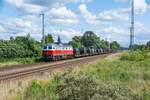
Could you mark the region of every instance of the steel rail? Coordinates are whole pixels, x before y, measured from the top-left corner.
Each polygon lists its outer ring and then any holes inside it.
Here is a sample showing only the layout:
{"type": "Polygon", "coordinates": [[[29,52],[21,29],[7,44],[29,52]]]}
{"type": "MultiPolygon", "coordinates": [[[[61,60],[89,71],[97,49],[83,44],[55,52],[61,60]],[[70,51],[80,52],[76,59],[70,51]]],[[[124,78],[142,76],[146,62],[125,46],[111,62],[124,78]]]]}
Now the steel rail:
{"type": "Polygon", "coordinates": [[[11,79],[15,79],[28,76],[32,75],[39,72],[43,72],[58,68],[62,68],[70,66],[79,64],[84,63],[86,63],[99,58],[101,57],[105,57],[110,54],[102,54],[104,55],[99,55],[86,57],[74,59],[62,61],[59,61],[55,63],[55,62],[47,64],[47,63],[42,65],[29,67],[25,68],[24,66],[23,68],[19,67],[17,71],[17,68],[13,69],[4,70],[4,72],[2,71],[0,71],[1,72],[0,75],[0,81],[11,80],[11,79]]]}

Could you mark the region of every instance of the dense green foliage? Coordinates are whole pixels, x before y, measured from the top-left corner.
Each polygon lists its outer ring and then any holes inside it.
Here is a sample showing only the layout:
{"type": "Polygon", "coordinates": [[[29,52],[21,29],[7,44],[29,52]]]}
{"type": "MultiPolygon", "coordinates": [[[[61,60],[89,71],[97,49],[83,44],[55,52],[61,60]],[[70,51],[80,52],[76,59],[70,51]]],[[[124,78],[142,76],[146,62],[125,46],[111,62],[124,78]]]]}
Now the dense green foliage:
{"type": "Polygon", "coordinates": [[[71,39],[73,40],[68,43],[70,44],[75,48],[83,48],[84,47],[81,43],[81,38],[83,37],[79,36],[76,36],[71,39]]]}
{"type": "Polygon", "coordinates": [[[61,81],[59,85],[57,86],[59,98],[59,100],[137,100],[138,98],[137,96],[133,94],[130,90],[122,86],[116,85],[116,86],[112,84],[108,83],[98,83],[95,79],[90,76],[84,75],[80,75],[76,76],[71,74],[67,74],[69,75],[64,76],[61,81]]]}
{"type": "Polygon", "coordinates": [[[122,60],[135,61],[141,61],[145,60],[149,58],[148,52],[146,51],[136,50],[138,51],[133,51],[127,52],[122,55],[120,59],[122,60]]]}
{"type": "Polygon", "coordinates": [[[82,45],[87,48],[99,48],[100,44],[99,45],[100,40],[98,36],[97,38],[97,35],[91,31],[86,31],[88,32],[84,32],[86,33],[82,36],[81,41],[82,45]]]}
{"type": "MultiPolygon", "coordinates": [[[[131,52],[134,54],[126,53],[125,54],[128,54],[128,57],[124,59],[124,53],[121,57],[122,58],[109,59],[98,62],[92,65],[86,65],[86,67],[74,71],[70,71],[70,70],[63,74],[58,75],[56,76],[46,84],[40,83],[40,86],[38,84],[37,86],[35,90],[37,90],[35,95],[32,89],[36,87],[34,87],[34,82],[29,86],[25,92],[26,96],[28,96],[27,100],[31,100],[35,97],[35,100],[39,100],[39,99],[42,94],[43,99],[47,100],[47,98],[55,100],[108,100],[149,100],[150,98],[150,86],[149,88],[150,80],[150,68],[149,70],[150,62],[150,58],[147,56],[146,58],[147,53],[141,51],[137,51],[135,52],[131,52]],[[137,59],[133,60],[134,56],[137,59]],[[40,89],[44,89],[46,91],[44,91],[40,89]],[[143,59],[139,59],[140,57],[143,59]]],[[[39,82],[35,83],[39,84],[39,82]]]]}
{"type": "MultiPolygon", "coordinates": [[[[89,48],[105,48],[103,49],[108,48],[109,48],[109,42],[107,41],[101,40],[94,32],[90,31],[86,31],[83,36],[76,36],[72,38],[72,42],[71,40],[70,43],[74,48],[84,48],[82,47],[89,48]]],[[[110,48],[114,50],[116,50],[120,48],[120,46],[116,41],[112,41],[114,42],[110,43],[110,48]]]]}
{"type": "Polygon", "coordinates": [[[51,34],[47,34],[49,35],[45,36],[45,44],[49,43],[53,43],[54,42],[53,38],[51,34]]]}
{"type": "Polygon", "coordinates": [[[149,41],[145,44],[139,45],[137,44],[133,45],[132,50],[146,50],[150,51],[150,41],[149,41]]]}
{"type": "Polygon", "coordinates": [[[27,89],[26,89],[24,97],[24,100],[57,100],[58,98],[58,97],[56,93],[56,89],[58,85],[60,80],[60,76],[55,75],[53,79],[46,84],[41,83],[43,82],[35,81],[35,80],[31,82],[31,83],[27,89]]]}
{"type": "Polygon", "coordinates": [[[0,42],[0,57],[1,57],[0,59],[4,59],[17,58],[33,57],[35,57],[40,56],[41,52],[41,48],[40,43],[36,41],[29,36],[25,36],[27,37],[16,37],[15,39],[5,40],[6,41],[2,40],[0,42]]]}
{"type": "Polygon", "coordinates": [[[42,100],[44,96],[43,93],[44,93],[44,89],[41,84],[41,83],[37,81],[33,81],[31,85],[29,85],[31,86],[27,88],[28,93],[27,91],[25,97],[25,98],[31,100],[36,99],[34,100],[39,100],[37,99],[42,100]],[[31,99],[27,98],[29,97],[33,99],[31,99]]]}
{"type": "Polygon", "coordinates": [[[112,50],[118,50],[116,49],[120,48],[120,46],[117,41],[112,41],[114,42],[110,43],[110,48],[114,49],[112,50]]]}
{"type": "Polygon", "coordinates": [[[42,100],[40,99],[47,100],[140,100],[140,97],[132,92],[130,89],[122,85],[115,85],[109,82],[105,83],[106,82],[98,82],[97,79],[94,78],[90,76],[78,74],[79,75],[74,75],[70,73],[68,73],[53,79],[49,82],[47,84],[43,84],[42,82],[37,81],[33,81],[26,90],[25,93],[24,99],[27,100],[42,100]]]}
{"type": "MultiPolygon", "coordinates": [[[[41,43],[37,41],[30,36],[30,34],[26,35],[28,36],[18,36],[14,38],[12,37],[10,37],[10,40],[0,40],[0,66],[7,65],[7,63],[14,64],[12,63],[17,64],[21,64],[32,63],[36,61],[39,61],[41,56],[41,43]],[[3,63],[4,62],[6,63],[3,63]]],[[[45,36],[45,43],[52,43],[54,41],[52,35],[48,34],[49,35],[45,36]]]]}

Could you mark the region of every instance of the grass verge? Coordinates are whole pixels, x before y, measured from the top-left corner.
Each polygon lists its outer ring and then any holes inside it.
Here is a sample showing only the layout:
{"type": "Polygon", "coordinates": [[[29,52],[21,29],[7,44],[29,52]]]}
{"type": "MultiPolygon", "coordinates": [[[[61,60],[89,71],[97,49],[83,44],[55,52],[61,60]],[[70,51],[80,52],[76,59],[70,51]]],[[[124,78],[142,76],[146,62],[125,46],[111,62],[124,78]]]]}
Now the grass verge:
{"type": "Polygon", "coordinates": [[[28,58],[30,57],[26,58],[21,58],[7,59],[1,59],[0,62],[0,67],[2,67],[14,65],[26,64],[30,64],[40,61],[40,58],[42,57],[34,57],[28,58]]]}
{"type": "MultiPolygon", "coordinates": [[[[149,100],[150,98],[150,58],[146,57],[145,59],[143,58],[139,60],[139,58],[134,60],[128,60],[128,56],[130,59],[130,54],[128,55],[127,55],[126,59],[122,59],[122,56],[119,58],[106,59],[98,61],[94,64],[84,65],[84,67],[78,68],[65,72],[62,74],[55,75],[54,77],[46,82],[38,81],[33,81],[28,87],[25,91],[22,97],[26,100],[42,100],[40,99],[49,100],[77,100],[75,99],[82,100],[149,100]]],[[[136,56],[134,53],[134,57],[136,58],[136,56]]],[[[138,57],[141,55],[137,55],[138,57]]]]}

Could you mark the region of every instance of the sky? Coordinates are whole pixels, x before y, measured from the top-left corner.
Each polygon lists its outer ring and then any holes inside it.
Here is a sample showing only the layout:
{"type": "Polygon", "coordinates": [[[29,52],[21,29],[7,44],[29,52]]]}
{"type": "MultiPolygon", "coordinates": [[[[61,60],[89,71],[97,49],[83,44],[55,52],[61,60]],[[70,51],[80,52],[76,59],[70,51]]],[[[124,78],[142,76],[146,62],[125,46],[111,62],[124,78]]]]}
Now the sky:
{"type": "MultiPolygon", "coordinates": [[[[43,13],[45,14],[45,34],[52,34],[55,40],[60,36],[63,42],[67,42],[71,40],[73,36],[81,36],[86,31],[92,31],[98,35],[102,39],[110,41],[118,41],[122,46],[126,47],[129,45],[130,25],[130,20],[131,12],[130,14],[131,6],[131,0],[0,0],[0,39],[4,39],[6,40],[10,38],[10,36],[16,37],[17,36],[25,36],[29,34],[37,40],[41,40],[42,36],[41,22],[41,18],[40,14],[43,13]]],[[[150,0],[134,0],[135,14],[135,44],[143,44],[150,40],[150,0]]]]}

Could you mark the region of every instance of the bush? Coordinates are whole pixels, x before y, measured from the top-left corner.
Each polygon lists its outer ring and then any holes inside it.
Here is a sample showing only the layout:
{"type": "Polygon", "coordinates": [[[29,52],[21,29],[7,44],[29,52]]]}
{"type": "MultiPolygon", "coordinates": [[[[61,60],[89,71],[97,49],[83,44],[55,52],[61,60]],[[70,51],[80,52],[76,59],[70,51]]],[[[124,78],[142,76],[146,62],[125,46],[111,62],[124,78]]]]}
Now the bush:
{"type": "Polygon", "coordinates": [[[51,81],[44,83],[43,83],[40,81],[35,81],[35,80],[31,82],[31,83],[28,87],[25,92],[24,100],[57,100],[58,98],[58,97],[55,92],[56,90],[56,88],[59,82],[60,78],[58,75],[55,75],[51,81]]]}
{"type": "Polygon", "coordinates": [[[124,53],[121,57],[120,60],[124,60],[133,61],[142,61],[148,58],[149,58],[148,55],[147,51],[143,51],[137,50],[139,51],[132,51],[124,53]]]}
{"type": "Polygon", "coordinates": [[[16,37],[15,40],[11,41],[13,40],[8,40],[0,41],[0,58],[1,56],[0,60],[4,58],[6,59],[17,58],[21,58],[32,57],[36,57],[41,55],[41,46],[39,42],[31,38],[25,37],[16,37]]]}
{"type": "Polygon", "coordinates": [[[19,58],[21,59],[16,59],[16,61],[21,63],[22,64],[30,64],[35,62],[35,58],[19,58]]]}
{"type": "Polygon", "coordinates": [[[86,100],[93,96],[94,92],[98,91],[97,90],[97,83],[95,81],[94,82],[92,78],[84,76],[79,77],[79,76],[77,77],[69,75],[64,77],[63,76],[62,82],[63,83],[61,83],[57,86],[57,90],[60,100],[69,100],[73,99],[76,100],[76,99],[81,100],[86,100]]]}
{"type": "Polygon", "coordinates": [[[57,87],[57,92],[59,96],[59,100],[139,100],[138,96],[137,96],[134,94],[127,88],[123,86],[113,85],[109,83],[98,83],[96,80],[89,76],[78,76],[68,75],[64,77],[63,77],[61,82],[60,83],[57,87]]]}
{"type": "Polygon", "coordinates": [[[26,90],[25,93],[24,99],[27,100],[140,100],[140,98],[136,95],[132,93],[130,89],[129,89],[124,86],[119,85],[115,85],[108,83],[97,82],[97,80],[90,76],[80,75],[76,75],[68,74],[66,75],[61,77],[59,76],[55,76],[50,82],[46,83],[47,84],[37,81],[32,81],[32,82],[26,90]]]}
{"type": "Polygon", "coordinates": [[[27,89],[26,93],[24,98],[26,99],[24,100],[43,100],[44,96],[44,89],[40,82],[36,81],[32,81],[32,82],[27,89]]]}

